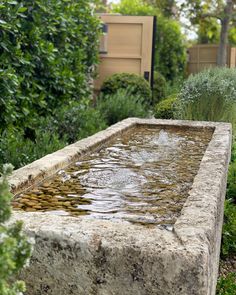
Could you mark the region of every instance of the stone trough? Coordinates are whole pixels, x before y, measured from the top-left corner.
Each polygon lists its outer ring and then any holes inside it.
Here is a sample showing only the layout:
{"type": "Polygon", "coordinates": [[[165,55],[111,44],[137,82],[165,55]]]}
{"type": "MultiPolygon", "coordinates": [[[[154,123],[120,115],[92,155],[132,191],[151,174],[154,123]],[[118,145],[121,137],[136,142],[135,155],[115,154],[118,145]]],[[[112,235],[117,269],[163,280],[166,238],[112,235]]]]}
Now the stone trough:
{"type": "Polygon", "coordinates": [[[35,245],[30,264],[19,276],[27,283],[27,294],[32,295],[50,294],[61,295],[77,294],[86,295],[175,295],[215,295],[218,267],[228,164],[230,159],[231,143],[231,125],[224,123],[198,122],[130,118],[116,124],[107,129],[58,151],[15,171],[9,180],[14,194],[18,194],[50,177],[73,162],[78,161],[85,155],[102,149],[115,138],[143,126],[155,128],[166,128],[173,127],[186,130],[196,130],[200,133],[208,130],[212,134],[206,148],[187,196],[176,219],[170,224],[153,223],[146,225],[125,220],[109,218],[108,219],[83,216],[59,215],[48,212],[34,212],[14,211],[11,221],[20,220],[24,221],[26,233],[35,238],[35,245]]]}

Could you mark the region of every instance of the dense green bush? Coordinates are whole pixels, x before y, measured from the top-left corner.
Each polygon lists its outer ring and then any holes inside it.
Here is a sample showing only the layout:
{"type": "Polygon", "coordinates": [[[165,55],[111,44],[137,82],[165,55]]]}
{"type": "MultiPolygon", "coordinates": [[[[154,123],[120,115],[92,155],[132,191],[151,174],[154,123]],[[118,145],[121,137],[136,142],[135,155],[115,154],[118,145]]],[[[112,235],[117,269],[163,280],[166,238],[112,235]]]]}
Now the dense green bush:
{"type": "Polygon", "coordinates": [[[98,104],[98,108],[103,115],[108,125],[110,125],[129,117],[147,117],[147,110],[142,96],[140,96],[137,94],[133,95],[133,90],[128,88],[126,89],[120,88],[113,94],[103,95],[99,97],[98,104]]]}
{"type": "Polygon", "coordinates": [[[102,115],[98,110],[94,108],[89,105],[83,105],[80,103],[75,103],[75,102],[54,111],[54,115],[50,117],[45,121],[43,122],[42,127],[48,128],[53,133],[57,133],[61,139],[65,138],[69,144],[77,141],[82,138],[89,136],[107,127],[105,120],[102,115]]]}
{"type": "Polygon", "coordinates": [[[236,206],[230,201],[232,200],[227,200],[225,203],[225,208],[224,223],[223,227],[222,244],[222,250],[221,252],[223,257],[225,256],[232,255],[236,254],[236,206]]]}
{"type": "Polygon", "coordinates": [[[44,115],[63,102],[70,100],[79,100],[88,96],[89,90],[88,83],[94,66],[97,62],[98,33],[100,25],[98,19],[92,15],[91,6],[93,0],[67,1],[60,0],[44,1],[23,0],[19,1],[5,0],[0,4],[0,32],[1,36],[0,49],[0,122],[0,132],[10,125],[21,127],[30,126],[37,118],[38,114],[44,115]]]}
{"type": "Polygon", "coordinates": [[[164,17],[159,9],[151,5],[148,5],[141,0],[121,0],[119,4],[114,4],[111,11],[116,12],[126,15],[144,15],[157,16],[157,27],[155,45],[155,70],[161,73],[168,80],[174,81],[180,77],[184,75],[185,71],[186,59],[186,45],[185,38],[181,31],[181,27],[179,22],[173,19],[164,17]]]}
{"type": "Polygon", "coordinates": [[[61,140],[57,134],[42,128],[42,130],[36,130],[35,140],[33,141],[24,137],[24,133],[20,130],[14,131],[5,131],[0,139],[0,167],[3,163],[10,162],[13,164],[16,169],[21,167],[31,162],[57,150],[62,148],[66,145],[66,141],[63,137],[61,140]]]}
{"type": "MultiPolygon", "coordinates": [[[[227,183],[227,191],[226,198],[232,200],[232,201],[236,206],[236,142],[234,142],[233,145],[232,149],[231,162],[229,166],[228,176],[227,183]]],[[[236,215],[235,218],[236,220],[236,215]]]]}
{"type": "Polygon", "coordinates": [[[192,75],[186,80],[178,98],[179,102],[178,107],[178,115],[180,118],[193,120],[214,121],[226,121],[235,123],[236,114],[235,110],[236,98],[236,69],[220,68],[215,68],[206,70],[195,75],[192,75]]]}
{"type": "Polygon", "coordinates": [[[113,4],[112,7],[112,11],[116,13],[120,13],[124,15],[138,15],[142,16],[155,15],[155,10],[152,6],[145,3],[141,0],[120,0],[119,3],[120,4],[113,4]]]}
{"type": "Polygon", "coordinates": [[[216,293],[216,295],[235,295],[236,293],[236,273],[230,273],[225,277],[221,277],[218,281],[216,293]]]}
{"type": "Polygon", "coordinates": [[[9,226],[4,223],[9,219],[11,214],[11,210],[10,203],[12,196],[9,190],[9,186],[7,181],[7,177],[12,171],[13,167],[9,164],[3,166],[3,172],[2,176],[0,180],[0,223],[0,295],[17,295],[24,294],[20,292],[25,291],[25,286],[23,282],[19,281],[12,283],[13,276],[17,274],[20,269],[26,264],[29,258],[31,251],[31,247],[28,239],[23,235],[22,230],[22,223],[18,222],[9,226]]]}
{"type": "Polygon", "coordinates": [[[37,125],[33,126],[33,134],[32,138],[26,138],[26,134],[21,130],[5,130],[0,139],[0,164],[11,161],[15,168],[19,168],[40,158],[48,154],[63,148],[66,144],[75,142],[75,141],[93,134],[107,127],[106,123],[99,111],[87,105],[75,102],[65,106],[54,110],[54,114],[45,118],[38,118],[37,125]]]}
{"type": "Polygon", "coordinates": [[[180,77],[178,78],[173,81],[167,81],[166,94],[166,96],[170,96],[175,95],[177,97],[179,94],[182,88],[185,81],[186,80],[182,77],[180,77]]]}
{"type": "Polygon", "coordinates": [[[155,108],[154,114],[155,118],[170,119],[174,119],[175,112],[176,106],[176,96],[174,95],[175,96],[171,96],[163,100],[156,105],[155,108]]]}
{"type": "Polygon", "coordinates": [[[166,78],[165,80],[164,76],[159,73],[155,71],[154,73],[153,94],[153,101],[152,99],[153,104],[155,104],[159,101],[165,98],[166,97],[167,87],[166,78]]]}
{"type": "Polygon", "coordinates": [[[114,94],[120,89],[125,89],[129,88],[129,93],[135,96],[136,95],[141,98],[146,102],[144,103],[151,104],[152,102],[152,94],[149,83],[142,77],[135,74],[127,73],[119,73],[113,75],[105,80],[101,88],[101,91],[103,95],[107,95],[114,94]]]}
{"type": "Polygon", "coordinates": [[[155,65],[155,69],[163,75],[167,80],[174,81],[179,78],[184,76],[185,72],[186,62],[186,45],[184,41],[185,38],[181,32],[181,27],[179,23],[175,20],[159,16],[157,19],[157,31],[155,44],[156,46],[155,65]]]}

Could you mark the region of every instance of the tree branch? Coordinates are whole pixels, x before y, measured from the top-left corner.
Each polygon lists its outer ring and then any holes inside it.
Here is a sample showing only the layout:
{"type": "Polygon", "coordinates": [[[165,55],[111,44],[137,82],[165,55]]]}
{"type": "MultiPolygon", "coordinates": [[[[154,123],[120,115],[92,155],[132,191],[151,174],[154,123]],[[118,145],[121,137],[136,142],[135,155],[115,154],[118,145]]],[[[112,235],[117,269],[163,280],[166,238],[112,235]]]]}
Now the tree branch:
{"type": "Polygon", "coordinates": [[[219,14],[215,13],[204,13],[203,15],[202,13],[200,17],[203,18],[211,17],[214,18],[221,20],[222,20],[222,18],[219,14]]]}

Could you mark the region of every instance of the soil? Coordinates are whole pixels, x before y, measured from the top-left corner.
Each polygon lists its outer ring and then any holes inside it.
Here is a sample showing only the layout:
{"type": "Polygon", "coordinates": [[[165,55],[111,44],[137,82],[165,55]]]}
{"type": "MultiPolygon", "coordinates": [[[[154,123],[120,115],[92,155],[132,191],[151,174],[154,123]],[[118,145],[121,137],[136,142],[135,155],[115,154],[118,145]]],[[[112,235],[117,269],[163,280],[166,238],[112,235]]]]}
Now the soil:
{"type": "Polygon", "coordinates": [[[224,260],[222,260],[220,261],[220,265],[219,276],[221,276],[226,277],[227,275],[228,274],[233,272],[236,273],[236,255],[229,257],[224,260]]]}

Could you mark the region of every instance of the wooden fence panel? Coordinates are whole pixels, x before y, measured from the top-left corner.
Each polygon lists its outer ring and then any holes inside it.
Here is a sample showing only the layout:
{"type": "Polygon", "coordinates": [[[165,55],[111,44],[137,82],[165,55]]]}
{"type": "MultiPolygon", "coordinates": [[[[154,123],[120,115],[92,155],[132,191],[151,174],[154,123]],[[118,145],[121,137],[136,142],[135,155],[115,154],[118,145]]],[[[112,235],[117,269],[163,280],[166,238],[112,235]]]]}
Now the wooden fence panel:
{"type": "Polygon", "coordinates": [[[236,48],[231,48],[230,57],[230,62],[229,67],[231,68],[235,68],[236,66],[236,48]]]}
{"type": "Polygon", "coordinates": [[[150,16],[131,16],[109,15],[101,15],[102,21],[108,25],[107,48],[107,54],[100,54],[100,63],[98,69],[98,78],[95,82],[95,90],[99,90],[104,80],[105,79],[115,73],[120,73],[124,72],[133,73],[143,76],[145,75],[146,79],[151,83],[152,65],[153,30],[154,24],[154,17],[150,16]]]}
{"type": "MultiPolygon", "coordinates": [[[[217,65],[217,59],[218,45],[205,44],[203,45],[196,45],[188,49],[188,74],[194,74],[199,72],[207,68],[216,67],[217,65]]],[[[236,65],[236,53],[235,48],[230,48],[232,47],[228,46],[227,53],[227,66],[230,67],[235,67],[236,65]]]]}

